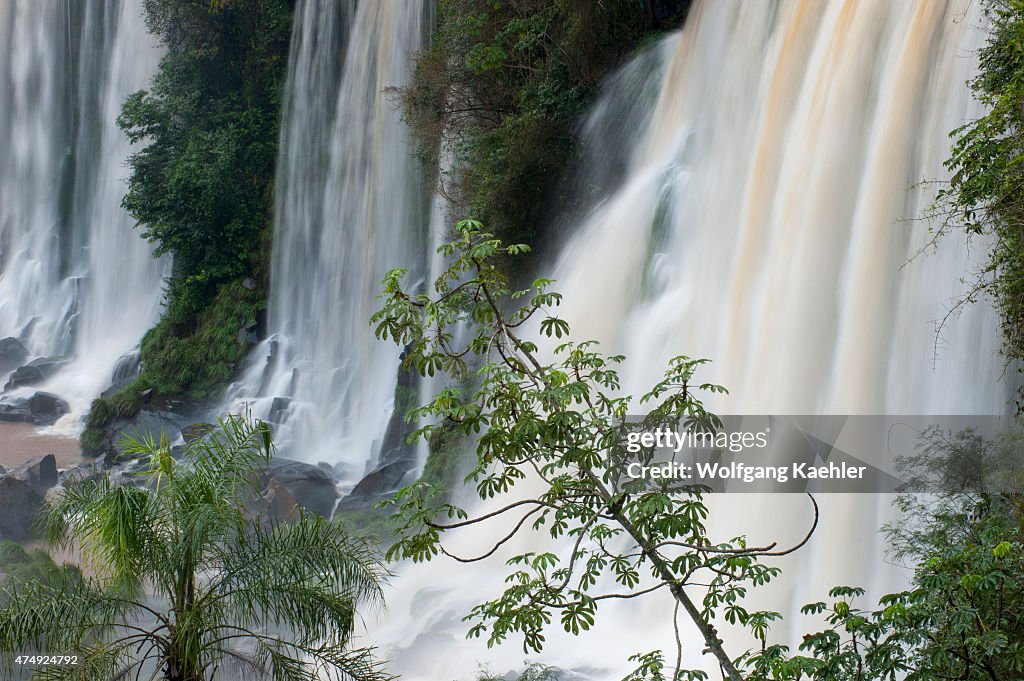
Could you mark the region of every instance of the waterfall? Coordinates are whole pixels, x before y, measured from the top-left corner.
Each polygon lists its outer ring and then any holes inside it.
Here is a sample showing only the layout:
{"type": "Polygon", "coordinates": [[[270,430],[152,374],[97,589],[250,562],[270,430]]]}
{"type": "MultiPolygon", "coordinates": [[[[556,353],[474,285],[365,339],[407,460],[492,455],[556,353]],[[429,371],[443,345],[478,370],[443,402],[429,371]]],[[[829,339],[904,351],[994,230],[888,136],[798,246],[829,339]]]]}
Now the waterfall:
{"type": "MultiPolygon", "coordinates": [[[[553,269],[575,339],[599,338],[605,352],[626,354],[625,391],[637,395],[656,380],[668,359],[679,354],[713,359],[700,378],[727,386],[730,396],[709,402],[721,414],[998,414],[1006,411],[1009,394],[1003,382],[998,319],[986,302],[949,317],[937,337],[937,323],[967,288],[961,280],[984,260],[984,243],[968,250],[959,235],[947,236],[932,250],[926,213],[936,187],[921,181],[944,179],[950,131],[979,113],[965,86],[984,36],[979,5],[968,0],[731,2],[697,1],[682,32],[664,39],[614,78],[586,121],[580,187],[599,187],[584,214],[565,217],[570,234],[553,269]]],[[[460,620],[470,606],[498,593],[506,569],[498,558],[468,567],[442,560],[403,567],[391,593],[388,622],[370,627],[385,656],[405,679],[474,679],[478,664],[486,661],[497,674],[522,667],[524,655],[517,640],[490,650],[479,639],[463,640],[468,625],[460,620]]],[[[892,513],[884,496],[829,495],[822,497],[822,523],[808,547],[782,561],[784,576],[752,604],[780,609],[788,621],[774,630],[777,638],[794,645],[807,624],[798,614],[799,605],[824,598],[833,584],[862,584],[875,597],[904,583],[906,573],[886,563],[878,528],[892,513]]],[[[657,598],[600,608],[595,629],[575,638],[552,626],[541,661],[596,679],[621,679],[632,653],[674,648],[671,602],[657,598]]],[[[811,523],[805,497],[780,495],[722,495],[712,499],[711,533],[724,539],[746,532],[753,545],[797,540],[811,523]]],[[[475,554],[499,533],[492,527],[463,529],[449,539],[455,551],[475,554]]],[[[681,619],[687,665],[713,670],[694,628],[681,619]]],[[[730,653],[741,653],[750,641],[725,629],[730,653]]],[[[525,537],[511,551],[540,550],[525,537]]]]}
{"type": "MultiPolygon", "coordinates": [[[[0,145],[6,160],[0,167],[0,338],[17,337],[28,351],[22,361],[45,357],[54,359],[47,369],[47,381],[30,389],[45,388],[61,394],[73,407],[67,423],[73,431],[90,400],[111,383],[118,362],[137,345],[144,332],[154,324],[160,311],[162,263],[152,259],[152,248],[136,235],[131,218],[120,206],[128,170],[124,164],[132,149],[115,123],[126,95],[147,86],[162,54],[145,29],[140,0],[100,0],[96,2],[10,0],[0,5],[0,145]]],[[[0,366],[0,384],[5,383],[12,366],[0,366]]]]}
{"type": "Polygon", "coordinates": [[[244,377],[230,390],[229,403],[249,402],[256,413],[278,424],[277,437],[284,452],[298,459],[336,463],[354,482],[377,457],[392,409],[399,359],[397,350],[375,340],[368,324],[385,272],[401,265],[422,276],[430,206],[398,106],[388,89],[404,86],[411,75],[411,55],[422,46],[428,28],[429,6],[425,1],[338,2],[334,0],[305,0],[296,6],[278,172],[268,340],[262,344],[244,377]]]}

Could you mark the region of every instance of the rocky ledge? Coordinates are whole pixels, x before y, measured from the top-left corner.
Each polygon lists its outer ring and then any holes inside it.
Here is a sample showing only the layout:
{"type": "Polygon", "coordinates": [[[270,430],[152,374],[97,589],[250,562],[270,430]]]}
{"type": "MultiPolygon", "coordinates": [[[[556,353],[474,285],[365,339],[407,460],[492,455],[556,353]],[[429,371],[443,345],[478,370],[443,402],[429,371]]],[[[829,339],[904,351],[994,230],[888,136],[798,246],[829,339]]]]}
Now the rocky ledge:
{"type": "Polygon", "coordinates": [[[16,468],[9,470],[0,470],[0,507],[3,511],[0,515],[0,540],[24,540],[33,537],[33,525],[39,510],[48,491],[58,485],[60,478],[55,457],[51,454],[34,458],[16,468]]]}
{"type": "Polygon", "coordinates": [[[4,395],[0,400],[0,422],[6,422],[25,423],[39,425],[52,425],[61,417],[69,413],[70,409],[68,403],[58,396],[48,392],[39,391],[27,396],[4,395]]]}

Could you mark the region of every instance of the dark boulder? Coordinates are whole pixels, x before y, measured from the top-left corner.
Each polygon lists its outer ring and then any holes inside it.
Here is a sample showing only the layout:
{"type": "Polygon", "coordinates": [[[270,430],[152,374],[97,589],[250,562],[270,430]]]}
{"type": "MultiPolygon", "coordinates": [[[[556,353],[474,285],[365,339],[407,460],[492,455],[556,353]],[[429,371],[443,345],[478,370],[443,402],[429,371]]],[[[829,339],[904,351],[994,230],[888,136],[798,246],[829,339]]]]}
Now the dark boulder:
{"type": "Polygon", "coordinates": [[[267,418],[267,421],[274,424],[282,424],[286,420],[291,403],[291,399],[284,397],[273,397],[267,418]]]}
{"type": "Polygon", "coordinates": [[[114,418],[102,427],[89,429],[85,433],[82,440],[83,454],[90,457],[104,457],[105,462],[112,465],[124,456],[120,446],[126,435],[137,439],[150,435],[157,439],[164,433],[174,443],[182,429],[189,425],[209,418],[209,411],[192,399],[169,399],[155,395],[151,388],[137,392],[141,409],[136,414],[128,418],[114,418]]]}
{"type": "Polygon", "coordinates": [[[41,495],[45,495],[46,491],[58,484],[59,475],[54,454],[47,455],[33,458],[15,469],[6,476],[20,479],[28,484],[41,495]]]}
{"type": "Polygon", "coordinates": [[[44,495],[35,489],[29,482],[9,473],[0,479],[0,507],[3,511],[0,515],[0,540],[10,540],[19,541],[33,538],[33,524],[44,500],[44,495]]]}
{"type": "Polygon", "coordinates": [[[201,439],[214,430],[214,425],[204,422],[197,422],[183,427],[180,432],[185,443],[190,443],[195,440],[201,439]]]}
{"type": "Polygon", "coordinates": [[[362,478],[347,496],[342,499],[338,506],[339,509],[349,510],[366,509],[370,508],[377,502],[388,497],[405,484],[411,482],[411,477],[416,465],[416,459],[412,459],[393,461],[380,466],[362,478]]]}
{"type": "Polygon", "coordinates": [[[112,466],[124,460],[126,455],[121,451],[121,443],[127,437],[139,439],[151,434],[157,440],[163,433],[173,438],[174,434],[178,433],[192,420],[188,417],[172,411],[143,409],[131,419],[116,419],[104,428],[100,436],[87,447],[83,445],[83,454],[92,457],[103,456],[105,464],[112,466]]]}
{"type": "Polygon", "coordinates": [[[0,339],[0,373],[8,372],[24,363],[29,355],[29,351],[19,339],[11,337],[0,339]]]}
{"type": "MultiPolygon", "coordinates": [[[[377,455],[375,468],[364,476],[340,503],[339,507],[348,510],[369,508],[377,502],[389,496],[405,484],[411,482],[417,468],[418,461],[416,445],[409,442],[409,436],[416,426],[405,421],[405,414],[415,401],[419,377],[410,369],[400,369],[398,373],[394,408],[390,417],[377,455]]],[[[403,352],[403,360],[408,350],[408,346],[403,352]]]]}
{"type": "Polygon", "coordinates": [[[45,498],[46,492],[58,484],[59,476],[55,457],[51,454],[32,459],[11,471],[6,472],[0,479],[0,540],[23,540],[31,538],[34,534],[33,524],[45,498]]]}
{"type": "Polygon", "coordinates": [[[37,367],[27,365],[18,368],[11,374],[4,388],[5,391],[14,389],[19,387],[32,385],[43,382],[46,378],[45,374],[37,367]]]}
{"type": "Polygon", "coordinates": [[[270,461],[269,468],[264,471],[263,487],[270,489],[272,483],[286,489],[293,499],[306,510],[328,517],[332,514],[338,498],[338,494],[334,478],[318,466],[283,458],[275,458],[270,461]]]}
{"type": "Polygon", "coordinates": [[[338,462],[333,465],[331,471],[333,477],[337,480],[350,480],[355,477],[354,468],[351,464],[344,462],[338,462]]]}
{"type": "Polygon", "coordinates": [[[254,345],[259,342],[258,328],[258,324],[255,320],[249,319],[242,319],[240,328],[237,334],[237,342],[241,345],[247,344],[254,345]]]}
{"type": "Polygon", "coordinates": [[[61,417],[70,412],[70,407],[62,398],[51,393],[39,391],[28,397],[21,397],[7,396],[0,403],[0,421],[9,422],[29,423],[39,425],[51,425],[61,417]]]}
{"type": "Polygon", "coordinates": [[[105,399],[113,398],[123,388],[130,383],[141,374],[141,365],[140,354],[138,350],[122,355],[118,360],[112,374],[110,386],[99,395],[105,399]]]}
{"type": "Polygon", "coordinates": [[[27,364],[16,369],[10,376],[4,388],[5,392],[19,387],[37,384],[55,375],[62,366],[67,363],[66,359],[45,357],[33,360],[27,364]]]}
{"type": "Polygon", "coordinates": [[[256,345],[258,342],[258,334],[253,330],[249,330],[245,327],[238,329],[236,340],[239,345],[256,345]]]}
{"type": "Polygon", "coordinates": [[[50,377],[54,375],[63,365],[67,364],[69,360],[61,357],[39,357],[29,362],[26,366],[38,368],[45,376],[50,377]]]}
{"type": "Polygon", "coordinates": [[[65,469],[58,470],[58,485],[62,486],[69,483],[82,480],[89,479],[97,474],[97,465],[90,463],[85,463],[81,464],[74,464],[65,469]]]}
{"type": "Polygon", "coordinates": [[[0,403],[0,422],[17,423],[32,423],[32,416],[27,403],[27,399],[17,400],[6,399],[0,403]]]}
{"type": "Polygon", "coordinates": [[[70,412],[70,408],[67,402],[55,394],[40,391],[33,394],[29,401],[29,408],[33,416],[35,423],[49,425],[70,412]]]}

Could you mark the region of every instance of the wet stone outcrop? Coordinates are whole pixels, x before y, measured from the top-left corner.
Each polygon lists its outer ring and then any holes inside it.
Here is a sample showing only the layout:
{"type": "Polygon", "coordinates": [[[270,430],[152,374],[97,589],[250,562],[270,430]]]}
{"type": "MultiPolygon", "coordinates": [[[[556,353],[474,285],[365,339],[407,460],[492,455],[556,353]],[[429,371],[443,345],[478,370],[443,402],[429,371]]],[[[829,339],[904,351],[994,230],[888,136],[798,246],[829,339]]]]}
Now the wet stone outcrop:
{"type": "Polygon", "coordinates": [[[336,483],[332,475],[319,466],[283,458],[273,458],[268,467],[261,472],[261,485],[265,495],[272,495],[272,505],[278,514],[287,517],[296,504],[308,511],[327,517],[332,515],[339,496],[336,483]]]}
{"type": "Polygon", "coordinates": [[[29,352],[22,342],[16,338],[10,337],[0,339],[0,374],[4,374],[22,365],[29,356],[29,352]]]}
{"type": "Polygon", "coordinates": [[[37,457],[14,469],[0,475],[0,526],[0,540],[23,540],[31,538],[34,534],[34,523],[47,493],[52,488],[57,485],[59,476],[55,458],[51,453],[45,456],[37,457]]]}
{"type": "Polygon", "coordinates": [[[0,399],[0,422],[28,423],[38,425],[51,425],[71,411],[67,402],[60,397],[52,393],[40,391],[28,396],[5,396],[0,399]]]}
{"type": "Polygon", "coordinates": [[[9,391],[17,388],[35,385],[44,381],[56,374],[63,365],[67,364],[67,360],[63,358],[49,357],[41,357],[15,369],[10,375],[4,387],[4,391],[9,391]]]}

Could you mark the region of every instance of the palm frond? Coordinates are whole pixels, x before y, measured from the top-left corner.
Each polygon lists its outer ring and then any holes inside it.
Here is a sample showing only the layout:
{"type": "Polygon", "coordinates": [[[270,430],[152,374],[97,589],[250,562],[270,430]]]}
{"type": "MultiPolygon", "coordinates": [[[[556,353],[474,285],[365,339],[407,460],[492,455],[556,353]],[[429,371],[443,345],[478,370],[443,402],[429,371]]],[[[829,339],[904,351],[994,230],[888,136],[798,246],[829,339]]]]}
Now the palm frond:
{"type": "Polygon", "coordinates": [[[221,573],[210,587],[213,594],[226,595],[258,585],[270,582],[286,584],[319,583],[336,590],[356,602],[377,608],[383,604],[383,586],[389,574],[382,566],[379,553],[368,543],[347,533],[344,527],[315,515],[300,513],[298,520],[289,523],[273,522],[267,527],[256,527],[247,535],[240,536],[229,547],[221,573]]]}
{"type": "Polygon", "coordinates": [[[89,651],[80,668],[46,670],[52,679],[136,679],[144,671],[158,674],[169,659],[190,669],[214,670],[224,665],[248,666],[254,676],[290,681],[339,678],[373,681],[386,678],[366,651],[346,652],[359,606],[382,607],[386,572],[377,551],[364,541],[349,536],[341,525],[303,512],[295,522],[262,524],[247,511],[274,450],[267,425],[246,416],[228,416],[214,430],[189,444],[181,462],[171,458],[168,439],[145,436],[126,442],[125,451],[152,457],[144,487],[117,484],[108,476],[69,482],[63,492],[45,503],[43,519],[48,538],[57,546],[78,546],[97,572],[97,577],[74,583],[70,579],[12,585],[0,594],[7,607],[0,614],[0,650],[35,645],[38,649],[89,651]],[[155,591],[153,602],[143,599],[145,590],[155,591]]]}
{"type": "Polygon", "coordinates": [[[47,582],[32,581],[7,583],[0,591],[5,606],[0,612],[0,650],[18,650],[30,646],[43,650],[76,650],[85,642],[102,638],[105,633],[127,622],[137,619],[143,614],[144,606],[132,599],[131,595],[114,592],[92,580],[80,580],[71,570],[65,570],[61,579],[47,582]]]}

